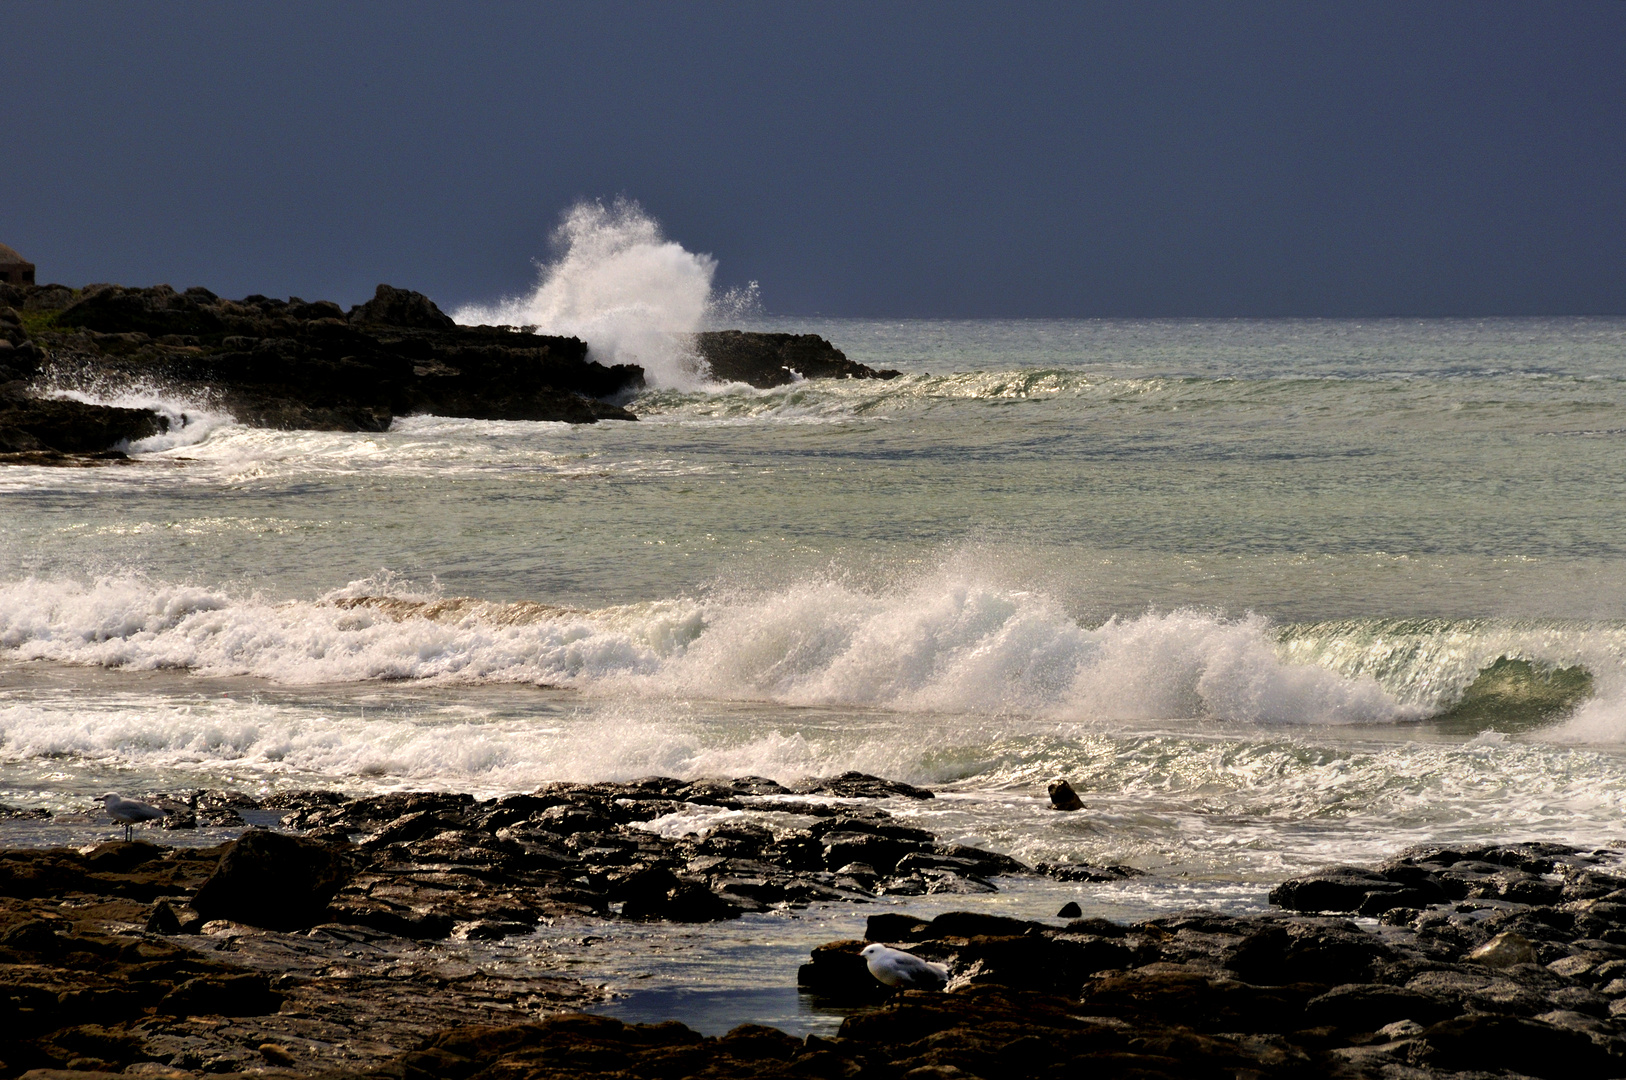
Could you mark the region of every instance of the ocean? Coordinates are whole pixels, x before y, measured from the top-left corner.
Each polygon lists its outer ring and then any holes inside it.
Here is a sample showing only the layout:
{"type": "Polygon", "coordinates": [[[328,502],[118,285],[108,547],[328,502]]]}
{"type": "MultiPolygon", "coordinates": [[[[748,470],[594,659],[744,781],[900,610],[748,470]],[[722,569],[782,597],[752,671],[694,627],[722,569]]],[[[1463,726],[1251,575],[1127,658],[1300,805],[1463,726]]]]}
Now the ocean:
{"type": "MultiPolygon", "coordinates": [[[[629,403],[640,422],[585,426],[412,417],[381,434],[254,430],[158,387],[120,390],[118,400],[158,403],[176,419],[173,432],[134,447],[125,466],[0,469],[0,804],[56,811],[56,823],[0,822],[5,843],[86,842],[111,833],[88,814],[100,792],[454,789],[492,796],[552,781],[759,774],[782,780],[856,769],[933,787],[938,799],[893,808],[942,836],[1033,860],[1126,863],[1149,873],[1119,884],[1016,883],[985,903],[1013,913],[1078,900],[1088,913],[1125,918],[1196,905],[1259,911],[1271,884],[1316,865],[1374,860],[1415,842],[1541,838],[1601,846],[1626,835],[1626,319],[1284,320],[867,320],[746,314],[746,328],[821,333],[856,361],[904,372],[896,380],[808,381],[768,391],[667,377],[629,403]],[[1063,777],[1081,794],[1084,812],[1050,810],[1044,786],[1063,777]]],[[[795,952],[855,913],[810,914],[795,952]]],[[[738,943],[743,924],[680,933],[738,943]]]]}

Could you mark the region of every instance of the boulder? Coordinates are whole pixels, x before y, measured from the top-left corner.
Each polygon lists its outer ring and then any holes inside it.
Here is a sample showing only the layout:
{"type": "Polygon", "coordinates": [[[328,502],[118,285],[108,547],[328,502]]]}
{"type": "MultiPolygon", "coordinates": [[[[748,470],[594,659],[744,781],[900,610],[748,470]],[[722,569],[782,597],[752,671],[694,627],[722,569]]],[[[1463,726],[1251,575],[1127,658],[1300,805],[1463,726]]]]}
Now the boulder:
{"type": "Polygon", "coordinates": [[[225,851],[214,874],[201,885],[191,905],[204,919],[224,919],[272,929],[304,929],[324,920],[329,901],[350,879],[354,871],[344,852],[327,844],[261,829],[249,830],[225,851]]]}
{"type": "Polygon", "coordinates": [[[770,388],[812,378],[891,379],[901,374],[895,370],[877,370],[850,360],[823,337],[809,334],[762,333],[727,330],[695,334],[695,350],[717,379],[726,382],[743,382],[758,388],[770,388]]]}
{"type": "Polygon", "coordinates": [[[1585,1080],[1622,1075],[1620,1062],[1583,1032],[1517,1016],[1469,1015],[1432,1024],[1416,1036],[1410,1052],[1411,1065],[1457,1071],[1484,1070],[1559,1080],[1585,1080]]]}
{"type": "Polygon", "coordinates": [[[1291,879],[1271,890],[1268,898],[1272,904],[1298,911],[1349,911],[1372,916],[1395,907],[1420,907],[1447,899],[1442,891],[1425,878],[1413,883],[1397,881],[1375,870],[1346,866],[1326,869],[1304,877],[1291,879]]]}
{"type": "Polygon", "coordinates": [[[1048,795],[1052,806],[1056,809],[1064,811],[1077,811],[1083,809],[1083,804],[1076,792],[1066,780],[1058,780],[1048,785],[1048,795]]]}

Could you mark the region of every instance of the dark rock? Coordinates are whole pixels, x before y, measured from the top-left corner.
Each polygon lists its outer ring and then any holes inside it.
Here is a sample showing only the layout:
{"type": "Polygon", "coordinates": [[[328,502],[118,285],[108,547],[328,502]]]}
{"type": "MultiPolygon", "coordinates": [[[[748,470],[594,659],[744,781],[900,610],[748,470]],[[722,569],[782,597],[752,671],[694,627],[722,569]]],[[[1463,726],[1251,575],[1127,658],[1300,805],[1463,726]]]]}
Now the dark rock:
{"type": "Polygon", "coordinates": [[[1509,1071],[1516,1074],[1546,1078],[1602,1078],[1622,1075],[1621,1063],[1584,1033],[1535,1020],[1504,1016],[1475,1015],[1461,1017],[1431,1025],[1417,1036],[1410,1051],[1411,1064],[1453,1070],[1509,1071]]]}
{"type": "Polygon", "coordinates": [[[96,846],[86,853],[86,861],[91,871],[121,873],[162,857],[165,853],[164,849],[154,844],[141,841],[110,841],[96,846]]]}
{"type": "Polygon", "coordinates": [[[1454,1006],[1440,998],[1402,987],[1366,983],[1339,986],[1306,1002],[1305,1019],[1310,1026],[1325,1025],[1345,1032],[1374,1032],[1391,1023],[1402,1020],[1412,1020],[1424,1025],[1445,1019],[1454,1014],[1454,1006]]]}
{"type": "Polygon", "coordinates": [[[1197,971],[1141,970],[1119,975],[1108,975],[1092,980],[1083,989],[1081,1000],[1096,1014],[1189,1025],[1199,1031],[1291,1032],[1303,1027],[1304,996],[1296,989],[1259,987],[1243,982],[1209,977],[1197,971]]]}
{"type": "Polygon", "coordinates": [[[878,371],[851,360],[820,336],[747,332],[727,330],[698,333],[695,337],[696,351],[718,381],[743,382],[758,388],[769,388],[788,384],[800,378],[831,378],[890,379],[901,374],[894,370],[878,371]]]}
{"type": "Polygon", "coordinates": [[[805,779],[791,786],[790,790],[797,794],[813,794],[828,795],[846,798],[877,798],[902,797],[914,799],[929,799],[935,796],[930,790],[850,770],[835,777],[805,779]]]}
{"type": "Polygon", "coordinates": [[[201,394],[245,423],[270,427],[365,431],[385,430],[394,416],[425,412],[485,419],[593,421],[636,418],[604,400],[641,387],[643,372],[632,366],[605,367],[589,361],[580,340],[515,332],[505,327],[457,327],[421,295],[381,286],[374,300],[355,309],[350,320],[331,302],[278,301],[256,296],[229,302],[204,291],[88,286],[32,333],[28,345],[44,351],[43,361],[58,384],[112,386],[124,383],[155,383],[201,394]]]}
{"type": "Polygon", "coordinates": [[[262,830],[250,830],[228,848],[214,874],[199,888],[191,906],[206,919],[225,919],[276,929],[300,929],[323,922],[328,902],[351,877],[354,869],[344,855],[329,845],[262,830]]]}
{"type": "Polygon", "coordinates": [[[1002,916],[976,912],[947,912],[931,920],[925,936],[934,939],[948,938],[995,937],[1019,936],[1038,933],[1047,929],[1044,924],[1002,916]]]}
{"type": "Polygon", "coordinates": [[[629,918],[657,918],[677,922],[704,922],[737,918],[743,913],[740,906],[714,893],[701,884],[680,879],[669,870],[662,868],[649,868],[630,875],[617,885],[618,894],[625,897],[622,914],[629,918]]]}
{"type": "Polygon", "coordinates": [[[1068,902],[1058,911],[1056,917],[1060,918],[1077,919],[1082,915],[1082,911],[1079,905],[1075,902],[1068,902]]]}
{"type": "Polygon", "coordinates": [[[150,934],[168,935],[197,933],[201,928],[204,920],[192,910],[180,909],[166,899],[157,903],[145,926],[145,931],[150,934]]]}
{"type": "Polygon", "coordinates": [[[1078,863],[1041,863],[1031,869],[1036,872],[1062,881],[1100,883],[1120,881],[1145,875],[1145,871],[1130,866],[1119,864],[1100,866],[1078,863]]]}
{"type": "Polygon", "coordinates": [[[158,1004],[158,1012],[176,1015],[254,1016],[277,1012],[283,996],[271,990],[266,975],[246,974],[207,976],[188,980],[175,987],[158,1004]]]}
{"type": "Polygon", "coordinates": [[[820,838],[825,845],[824,864],[832,870],[849,863],[863,862],[884,872],[890,872],[904,856],[918,849],[919,843],[867,832],[852,832],[843,831],[829,833],[820,838]]]}
{"type": "Polygon", "coordinates": [[[60,934],[61,924],[35,918],[12,926],[0,933],[0,947],[8,950],[46,955],[59,955],[67,946],[67,940],[60,934]]]}
{"type": "Polygon", "coordinates": [[[874,978],[860,952],[870,942],[847,940],[820,945],[812,951],[809,962],[799,967],[797,981],[800,988],[827,998],[857,1002],[877,1000],[890,996],[892,990],[874,978]]]}
{"type": "Polygon", "coordinates": [[[395,288],[386,284],[379,284],[372,300],[352,308],[348,315],[350,322],[362,324],[373,323],[425,329],[450,329],[456,325],[452,319],[444,314],[428,297],[416,292],[395,288]]]}
{"type": "Polygon", "coordinates": [[[1390,949],[1376,937],[1356,928],[1353,924],[1319,920],[1271,924],[1250,933],[1233,949],[1225,965],[1250,982],[1269,985],[1294,983],[1336,985],[1369,981],[1376,967],[1393,956],[1390,949]]]}
{"type": "Polygon", "coordinates": [[[1069,783],[1065,780],[1059,780],[1050,784],[1048,788],[1048,793],[1051,804],[1056,809],[1064,811],[1075,811],[1084,809],[1082,801],[1069,783]]]}
{"type": "Polygon", "coordinates": [[[72,400],[14,396],[0,393],[0,453],[54,452],[64,454],[85,454],[106,451],[168,430],[168,421],[152,411],[90,404],[72,400]]]}
{"type": "Polygon", "coordinates": [[[1442,890],[1420,883],[1410,884],[1393,880],[1379,872],[1356,867],[1334,867],[1306,877],[1292,879],[1270,891],[1270,902],[1292,910],[1307,911],[1353,911],[1365,915],[1375,916],[1392,907],[1420,906],[1447,899],[1442,890]]]}
{"type": "Polygon", "coordinates": [[[865,938],[871,942],[905,942],[922,940],[930,934],[932,923],[897,911],[869,916],[866,925],[865,938]]]}

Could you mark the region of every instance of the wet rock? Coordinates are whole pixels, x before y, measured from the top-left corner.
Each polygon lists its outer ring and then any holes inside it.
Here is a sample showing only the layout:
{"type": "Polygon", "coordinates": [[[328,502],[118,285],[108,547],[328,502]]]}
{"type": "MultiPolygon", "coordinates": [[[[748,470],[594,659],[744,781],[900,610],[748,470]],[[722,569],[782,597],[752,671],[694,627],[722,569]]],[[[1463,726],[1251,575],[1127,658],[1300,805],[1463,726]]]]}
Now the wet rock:
{"type": "Polygon", "coordinates": [[[927,789],[854,771],[849,771],[834,777],[805,779],[788,788],[792,793],[810,795],[828,795],[846,798],[881,798],[900,797],[914,799],[930,799],[935,795],[927,789]]]}
{"type": "Polygon", "coordinates": [[[1068,902],[1058,911],[1056,917],[1061,918],[1076,919],[1082,915],[1082,911],[1079,905],[1075,902],[1068,902]]]}
{"type": "Polygon", "coordinates": [[[1368,915],[1377,915],[1391,908],[1430,904],[1448,898],[1439,887],[1395,881],[1377,871],[1356,867],[1336,867],[1305,877],[1292,879],[1271,890],[1269,897],[1271,903],[1293,910],[1304,911],[1350,911],[1368,915]]]}
{"type": "Polygon", "coordinates": [[[250,830],[227,849],[213,875],[200,886],[191,906],[205,919],[226,919],[274,929],[306,928],[324,920],[328,903],[353,875],[355,869],[344,855],[329,845],[264,830],[250,830]]]}
{"type": "MultiPolygon", "coordinates": [[[[630,413],[604,400],[642,386],[642,370],[627,365],[607,368],[587,360],[585,344],[576,339],[515,332],[509,328],[456,326],[422,295],[385,286],[349,316],[330,302],[280,301],[257,295],[230,302],[199,288],[180,293],[164,285],[144,290],[97,284],[74,293],[33,331],[27,344],[39,350],[58,383],[79,384],[159,383],[201,392],[243,422],[270,427],[365,431],[385,430],[394,416],[423,412],[484,419],[566,420],[635,419],[630,413]]],[[[50,291],[51,286],[32,290],[29,301],[50,291]]]]}
{"type": "Polygon", "coordinates": [[[1410,1064],[1438,1069],[1502,1071],[1543,1078],[1595,1078],[1619,1076],[1622,1071],[1620,1061],[1595,1044],[1587,1034],[1529,1018],[1479,1015],[1461,1017],[1431,1025],[1414,1037],[1408,1056],[1410,1064]]]}
{"type": "Polygon", "coordinates": [[[280,1007],[283,996],[271,990],[266,975],[245,973],[241,974],[207,976],[190,979],[173,988],[157,1004],[158,1012],[173,1015],[253,1016],[274,1012],[280,1007]]]}
{"type": "Polygon", "coordinates": [[[798,969],[797,982],[800,988],[823,997],[846,1002],[859,1002],[880,1000],[890,996],[892,990],[874,978],[860,953],[869,941],[846,940],[821,945],[812,951],[809,961],[798,969]]]}
{"type": "Polygon", "coordinates": [[[1048,785],[1048,793],[1051,804],[1055,809],[1066,811],[1076,811],[1084,809],[1082,801],[1069,783],[1065,780],[1058,780],[1048,785]]]}
{"type": "Polygon", "coordinates": [[[816,335],[747,332],[728,330],[695,334],[696,352],[719,381],[743,382],[758,388],[770,388],[795,382],[799,379],[826,378],[891,379],[901,374],[894,370],[878,371],[850,360],[826,340],[816,335]]]}
{"type": "Polygon", "coordinates": [[[1508,932],[1499,934],[1490,941],[1472,951],[1467,958],[1471,961],[1497,968],[1509,967],[1518,964],[1532,964],[1537,962],[1536,952],[1529,941],[1517,933],[1508,932]]]}
{"type": "Polygon", "coordinates": [[[1231,953],[1225,965],[1250,982],[1272,985],[1296,983],[1332,985],[1367,982],[1380,964],[1392,958],[1392,952],[1382,941],[1350,924],[1326,920],[1269,924],[1248,934],[1231,953]]]}
{"type": "Polygon", "coordinates": [[[1384,984],[1362,983],[1342,985],[1311,999],[1305,1005],[1305,1021],[1308,1026],[1325,1025],[1344,1032],[1375,1032],[1398,1022],[1410,1021],[1419,1026],[1445,1019],[1454,1014],[1454,1006],[1440,998],[1414,990],[1384,984]]]}
{"type": "Polygon", "coordinates": [[[150,934],[169,935],[198,933],[205,920],[193,910],[180,908],[166,900],[161,900],[155,906],[145,925],[145,931],[150,934]]]}
{"type": "Polygon", "coordinates": [[[120,449],[135,441],[168,431],[168,420],[149,410],[90,404],[78,401],[8,394],[0,387],[0,454],[89,454],[120,449]]]}
{"type": "Polygon", "coordinates": [[[1145,872],[1137,868],[1120,864],[1101,866],[1082,863],[1038,863],[1032,871],[1063,881],[1095,883],[1103,883],[1121,881],[1130,878],[1144,876],[1145,872]]]}

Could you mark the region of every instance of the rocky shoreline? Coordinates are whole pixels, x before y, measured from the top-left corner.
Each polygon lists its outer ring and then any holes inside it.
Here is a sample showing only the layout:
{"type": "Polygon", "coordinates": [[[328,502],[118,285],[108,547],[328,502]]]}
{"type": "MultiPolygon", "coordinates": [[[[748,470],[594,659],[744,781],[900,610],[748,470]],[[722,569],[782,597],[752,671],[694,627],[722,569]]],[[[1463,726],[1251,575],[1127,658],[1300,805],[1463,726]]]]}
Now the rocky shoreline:
{"type": "Polygon", "coordinates": [[[593,928],[624,922],[723,920],[771,907],[987,892],[1014,874],[1119,880],[1129,868],[1026,865],[996,853],[944,844],[891,813],[932,792],[856,773],[785,786],[763,778],[553,786],[489,801],[443,792],[348,798],[316,791],[257,800],[226,791],[169,798],[171,829],[282,819],[212,849],[115,840],[90,847],[0,850],[0,1028],[17,1033],[0,1052],[0,1077],[183,1076],[243,1072],[392,1077],[1028,1077],[1086,1075],[1153,1077],[1626,1077],[1626,877],[1618,853],[1536,843],[1412,849],[1374,867],[1339,867],[1284,883],[1270,894],[1279,911],[1245,917],[1196,910],[1125,925],[1100,919],[1030,920],[959,910],[926,921],[894,909],[869,917],[865,939],[817,947],[798,976],[802,991],[848,1013],[837,1037],[801,1039],[754,1025],[708,1039],[677,1023],[639,1025],[579,1012],[602,1005],[603,990],[535,963],[503,962],[505,944],[545,925],[593,928]],[[945,992],[887,990],[868,974],[858,949],[880,941],[947,965],[953,977],[945,992]]]}
{"type": "MultiPolygon", "coordinates": [[[[118,460],[124,446],[168,430],[169,418],[151,409],[114,407],[46,396],[48,391],[81,390],[102,397],[130,387],[158,388],[205,403],[255,427],[383,432],[397,416],[424,414],[491,420],[566,421],[637,420],[623,403],[644,386],[644,371],[635,365],[595,363],[581,339],[534,333],[535,328],[457,325],[422,294],[380,284],[373,299],[347,311],[328,301],[281,300],[255,295],[233,302],[200,288],[85,286],[0,284],[0,464],[92,464],[118,460]]],[[[718,378],[768,389],[803,378],[888,378],[895,375],[856,364],[820,336],[717,331],[695,335],[695,354],[718,378]]]]}

